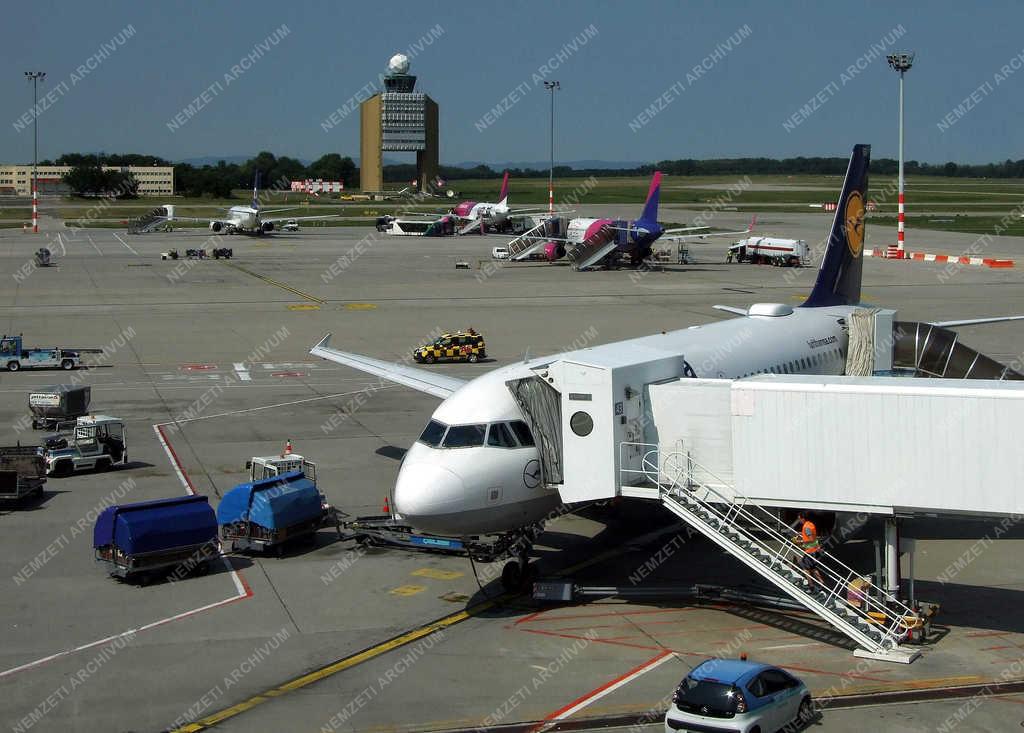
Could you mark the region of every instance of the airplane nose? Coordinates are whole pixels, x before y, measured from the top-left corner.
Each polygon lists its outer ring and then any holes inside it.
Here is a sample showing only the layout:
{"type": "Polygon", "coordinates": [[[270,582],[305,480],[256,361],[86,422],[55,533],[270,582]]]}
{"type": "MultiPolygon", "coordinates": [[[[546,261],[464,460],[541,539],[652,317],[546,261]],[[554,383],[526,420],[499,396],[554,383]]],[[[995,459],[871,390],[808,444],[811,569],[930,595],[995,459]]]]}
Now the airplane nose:
{"type": "Polygon", "coordinates": [[[395,486],[394,497],[395,511],[409,523],[426,531],[431,531],[430,526],[440,518],[454,514],[465,508],[465,485],[459,476],[445,467],[424,463],[404,463],[401,468],[395,486]]]}

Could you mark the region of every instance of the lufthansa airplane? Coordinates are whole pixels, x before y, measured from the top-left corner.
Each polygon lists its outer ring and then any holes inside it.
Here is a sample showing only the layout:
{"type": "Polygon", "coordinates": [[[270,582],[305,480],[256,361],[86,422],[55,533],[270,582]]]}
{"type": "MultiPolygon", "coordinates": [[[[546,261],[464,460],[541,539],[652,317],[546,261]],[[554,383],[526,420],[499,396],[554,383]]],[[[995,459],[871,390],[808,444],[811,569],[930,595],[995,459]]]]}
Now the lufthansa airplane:
{"type": "MultiPolygon", "coordinates": [[[[684,356],[691,368],[684,377],[736,378],[772,371],[773,365],[791,362],[808,365],[800,371],[810,374],[843,375],[848,342],[847,321],[860,302],[865,208],[870,146],[857,144],[853,150],[828,243],[813,290],[800,307],[767,303],[755,304],[747,310],[718,306],[739,318],[509,364],[468,381],[334,349],[327,334],[309,353],[432,395],[442,399],[422,433],[405,455],[394,488],[394,511],[417,531],[452,537],[516,532],[542,521],[560,506],[559,493],[539,481],[539,453],[527,419],[505,383],[535,375],[533,370],[560,359],[586,358],[595,354],[620,355],[639,350],[651,355],[684,356]],[[723,354],[722,343],[739,343],[743,346],[723,354]]],[[[936,325],[953,326],[1012,318],[944,322],[936,325]]]]}

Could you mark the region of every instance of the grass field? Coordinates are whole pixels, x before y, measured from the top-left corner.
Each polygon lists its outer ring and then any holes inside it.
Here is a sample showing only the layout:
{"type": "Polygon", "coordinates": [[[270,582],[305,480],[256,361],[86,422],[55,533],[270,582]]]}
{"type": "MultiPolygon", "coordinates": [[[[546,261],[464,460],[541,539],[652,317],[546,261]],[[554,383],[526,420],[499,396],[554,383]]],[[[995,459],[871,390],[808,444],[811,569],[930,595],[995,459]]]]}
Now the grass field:
{"type": "MultiPolygon", "coordinates": [[[[836,200],[842,180],[840,176],[741,176],[663,177],[661,203],[683,205],[692,210],[735,210],[748,213],[769,212],[813,212],[812,206],[836,200]]],[[[979,233],[990,232],[1002,216],[1018,209],[1024,212],[1024,179],[958,179],[927,177],[909,177],[906,186],[907,211],[920,213],[908,217],[908,227],[979,233]]],[[[460,200],[495,200],[501,183],[496,179],[450,180],[448,187],[460,193],[455,199],[428,199],[415,207],[401,201],[343,201],[334,196],[309,197],[304,194],[267,192],[261,199],[266,208],[294,207],[292,215],[338,214],[343,218],[331,224],[338,226],[366,224],[345,219],[405,211],[444,211],[460,200]]],[[[96,226],[124,226],[120,221],[137,217],[163,203],[174,203],[177,215],[204,218],[218,216],[227,206],[248,203],[250,191],[239,189],[232,200],[173,197],[167,200],[145,199],[113,203],[79,199],[43,199],[41,209],[44,213],[68,220],[93,220],[96,226]]],[[[555,181],[555,203],[578,204],[635,204],[639,208],[645,199],[650,181],[648,177],[612,177],[604,178],[566,178],[555,181]]],[[[512,206],[546,205],[549,185],[546,178],[511,179],[512,206]]],[[[876,202],[878,214],[894,216],[896,211],[896,181],[890,177],[876,177],[870,181],[869,198],[876,202]]],[[[27,222],[32,214],[28,199],[8,199],[0,201],[0,224],[27,222]]],[[[1006,233],[1024,237],[1024,219],[1020,226],[1011,226],[1006,233]]],[[[875,215],[872,219],[884,225],[887,217],[875,215]]]]}

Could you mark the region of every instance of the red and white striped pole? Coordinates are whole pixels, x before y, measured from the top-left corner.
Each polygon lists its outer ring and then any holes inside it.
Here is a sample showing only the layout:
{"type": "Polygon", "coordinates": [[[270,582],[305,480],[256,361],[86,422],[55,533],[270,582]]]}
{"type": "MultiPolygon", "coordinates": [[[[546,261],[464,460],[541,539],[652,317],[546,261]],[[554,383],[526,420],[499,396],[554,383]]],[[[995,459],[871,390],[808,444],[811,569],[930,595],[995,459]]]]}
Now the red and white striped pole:
{"type": "MultiPolygon", "coordinates": [[[[898,194],[898,221],[897,246],[900,258],[904,257],[905,244],[904,235],[905,220],[904,207],[904,194],[901,190],[898,194]]],[[[902,185],[902,178],[900,182],[902,185]]]]}
{"type": "Polygon", "coordinates": [[[37,183],[33,180],[33,194],[32,211],[33,233],[38,233],[38,209],[37,205],[38,201],[37,183]]]}

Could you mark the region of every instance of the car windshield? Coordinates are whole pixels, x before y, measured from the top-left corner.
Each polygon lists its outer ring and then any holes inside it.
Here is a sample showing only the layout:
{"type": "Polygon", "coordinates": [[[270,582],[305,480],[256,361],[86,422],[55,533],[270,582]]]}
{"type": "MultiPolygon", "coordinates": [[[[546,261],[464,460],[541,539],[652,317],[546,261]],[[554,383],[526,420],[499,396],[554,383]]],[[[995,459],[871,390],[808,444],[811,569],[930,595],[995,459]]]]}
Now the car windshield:
{"type": "Polygon", "coordinates": [[[439,445],[447,427],[442,423],[432,420],[431,419],[418,440],[432,447],[436,447],[439,445]]]}
{"type": "Polygon", "coordinates": [[[480,424],[451,426],[448,431],[444,440],[443,447],[448,448],[452,448],[482,446],[484,442],[484,438],[486,430],[486,425],[480,424]]]}
{"type": "Polygon", "coordinates": [[[723,683],[704,680],[696,680],[688,676],[682,682],[676,694],[677,703],[687,708],[699,710],[706,706],[710,712],[729,713],[735,712],[736,698],[736,690],[732,685],[723,683]]]}

